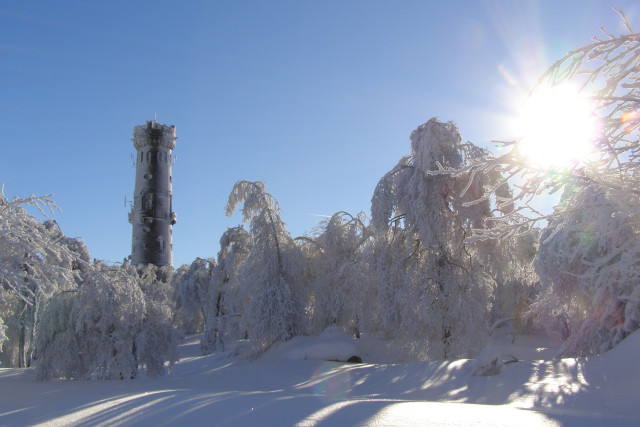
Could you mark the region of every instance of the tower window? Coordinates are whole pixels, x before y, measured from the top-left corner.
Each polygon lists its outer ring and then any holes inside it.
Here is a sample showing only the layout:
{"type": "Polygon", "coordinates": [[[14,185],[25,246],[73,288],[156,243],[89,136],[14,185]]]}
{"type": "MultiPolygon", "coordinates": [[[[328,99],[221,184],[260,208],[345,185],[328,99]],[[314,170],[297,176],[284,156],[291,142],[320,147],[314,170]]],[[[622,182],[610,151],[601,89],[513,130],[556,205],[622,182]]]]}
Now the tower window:
{"type": "Polygon", "coordinates": [[[142,199],[142,210],[149,210],[153,209],[153,193],[144,193],[142,199]]]}

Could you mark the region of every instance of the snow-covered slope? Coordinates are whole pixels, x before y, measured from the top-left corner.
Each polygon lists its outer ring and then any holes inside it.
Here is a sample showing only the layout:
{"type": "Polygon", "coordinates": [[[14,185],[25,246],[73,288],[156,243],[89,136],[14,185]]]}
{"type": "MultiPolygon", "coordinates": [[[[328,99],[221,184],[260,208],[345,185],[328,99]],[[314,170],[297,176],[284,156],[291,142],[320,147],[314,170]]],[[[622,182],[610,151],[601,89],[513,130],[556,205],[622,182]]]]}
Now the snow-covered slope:
{"type": "MultiPolygon", "coordinates": [[[[0,369],[0,425],[103,425],[225,425],[238,426],[433,425],[640,425],[640,374],[636,368],[640,350],[640,333],[633,334],[611,351],[600,356],[582,359],[543,360],[527,359],[521,354],[536,355],[536,349],[525,350],[526,338],[517,337],[515,343],[494,342],[494,347],[477,360],[439,361],[398,364],[366,363],[375,353],[376,343],[350,339],[334,329],[315,337],[299,337],[269,351],[259,360],[250,362],[229,358],[228,354],[199,356],[199,337],[189,337],[181,348],[182,358],[172,373],[161,379],[139,379],[131,381],[84,381],[34,382],[32,370],[0,369]],[[515,351],[520,361],[503,364],[496,376],[473,375],[490,354],[505,355],[515,351]],[[326,359],[343,360],[353,355],[363,356],[365,364],[331,362],[326,359]]],[[[378,358],[388,357],[390,349],[380,347],[378,358]]]]}

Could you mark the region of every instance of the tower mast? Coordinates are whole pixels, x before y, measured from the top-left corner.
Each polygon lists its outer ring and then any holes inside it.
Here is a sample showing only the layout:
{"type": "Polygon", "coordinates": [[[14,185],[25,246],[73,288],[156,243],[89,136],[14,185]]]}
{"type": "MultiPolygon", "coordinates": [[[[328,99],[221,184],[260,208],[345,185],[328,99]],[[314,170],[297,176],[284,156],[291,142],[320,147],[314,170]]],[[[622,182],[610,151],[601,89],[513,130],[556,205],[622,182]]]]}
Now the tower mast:
{"type": "Polygon", "coordinates": [[[176,215],[172,210],[172,193],[171,152],[175,148],[176,134],[175,126],[162,125],[154,119],[134,128],[132,141],[137,151],[135,184],[132,210],[129,214],[129,222],[133,225],[131,261],[133,265],[144,264],[154,264],[158,266],[172,265],[172,227],[176,222],[176,215]]]}

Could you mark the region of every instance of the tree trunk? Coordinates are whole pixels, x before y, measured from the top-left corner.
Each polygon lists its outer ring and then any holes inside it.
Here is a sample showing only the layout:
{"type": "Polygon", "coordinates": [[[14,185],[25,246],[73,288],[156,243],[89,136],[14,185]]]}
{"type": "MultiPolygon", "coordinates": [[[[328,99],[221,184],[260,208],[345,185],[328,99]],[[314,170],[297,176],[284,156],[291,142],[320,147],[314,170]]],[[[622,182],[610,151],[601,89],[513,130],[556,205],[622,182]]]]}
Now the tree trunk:
{"type": "Polygon", "coordinates": [[[20,322],[19,339],[19,344],[18,342],[19,349],[18,368],[25,368],[26,366],[25,350],[26,332],[26,327],[24,321],[24,313],[20,322]]]}

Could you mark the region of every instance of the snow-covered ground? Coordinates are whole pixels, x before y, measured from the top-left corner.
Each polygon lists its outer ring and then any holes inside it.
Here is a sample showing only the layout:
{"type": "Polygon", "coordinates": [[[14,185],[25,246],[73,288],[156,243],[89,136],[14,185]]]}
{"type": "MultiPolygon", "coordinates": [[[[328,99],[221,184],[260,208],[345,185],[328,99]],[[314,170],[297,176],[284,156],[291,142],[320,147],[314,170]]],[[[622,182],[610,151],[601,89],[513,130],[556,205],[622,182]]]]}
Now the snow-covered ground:
{"type": "Polygon", "coordinates": [[[384,343],[364,339],[354,340],[331,328],[317,337],[300,337],[272,349],[256,362],[246,362],[223,354],[199,356],[199,337],[189,337],[181,348],[181,359],[171,374],[159,379],[141,378],[129,381],[67,381],[35,382],[32,370],[0,369],[0,425],[124,425],[323,426],[369,425],[374,426],[479,425],[640,425],[640,333],[636,332],[611,351],[600,356],[578,359],[551,360],[554,351],[534,337],[517,336],[513,344],[507,329],[497,330],[490,347],[476,360],[438,361],[395,364],[385,362],[398,359],[399,351],[384,343]],[[354,355],[361,356],[365,363],[358,364],[329,361],[346,359],[354,355]],[[495,372],[489,376],[473,375],[481,372],[495,372]]]}

